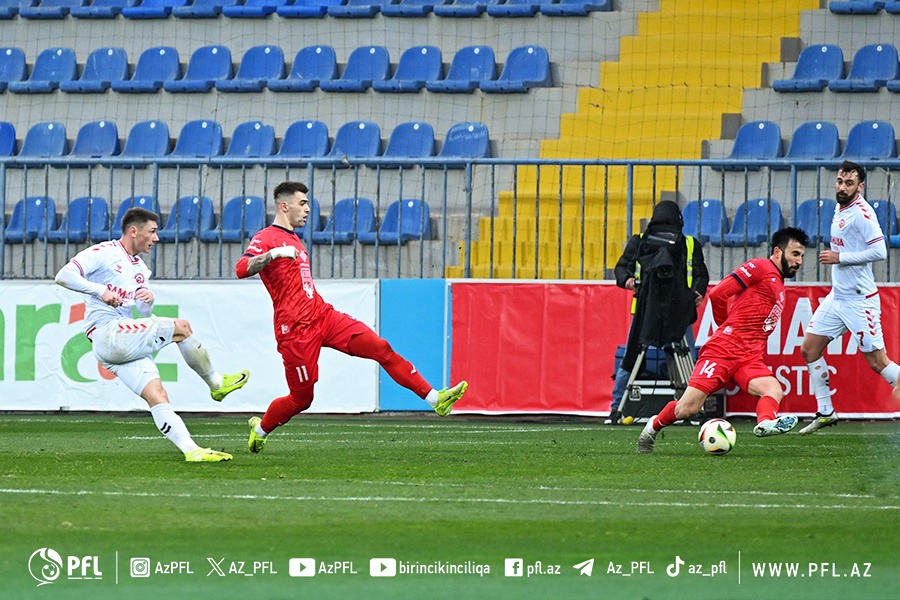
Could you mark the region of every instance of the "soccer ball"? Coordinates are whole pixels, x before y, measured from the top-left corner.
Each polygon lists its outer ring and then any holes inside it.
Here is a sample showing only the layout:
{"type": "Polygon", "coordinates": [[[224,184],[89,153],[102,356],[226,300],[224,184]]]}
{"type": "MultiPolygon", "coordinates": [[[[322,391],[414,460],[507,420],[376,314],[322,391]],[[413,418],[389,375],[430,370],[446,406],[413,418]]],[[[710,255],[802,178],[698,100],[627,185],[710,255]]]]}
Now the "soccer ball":
{"type": "Polygon", "coordinates": [[[715,418],[708,421],[701,426],[698,437],[701,448],[708,453],[716,455],[720,455],[728,453],[733,447],[736,441],[736,432],[732,425],[727,421],[719,418],[715,418]]]}

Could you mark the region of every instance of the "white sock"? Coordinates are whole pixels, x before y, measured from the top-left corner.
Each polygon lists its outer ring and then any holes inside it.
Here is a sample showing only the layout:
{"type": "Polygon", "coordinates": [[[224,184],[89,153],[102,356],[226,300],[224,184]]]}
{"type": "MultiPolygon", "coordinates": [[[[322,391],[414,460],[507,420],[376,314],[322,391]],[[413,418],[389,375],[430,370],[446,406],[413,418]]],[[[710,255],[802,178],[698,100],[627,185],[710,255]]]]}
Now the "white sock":
{"type": "Polygon", "coordinates": [[[819,413],[825,415],[833,413],[833,407],[831,401],[830,378],[828,367],[824,357],[820,358],[807,364],[810,376],[810,384],[817,400],[819,413]]]}
{"type": "Polygon", "coordinates": [[[183,452],[188,452],[200,448],[192,439],[182,419],[175,412],[169,403],[161,403],[150,407],[150,411],[156,425],[160,432],[183,452]]]}
{"type": "Polygon", "coordinates": [[[881,371],[880,374],[892,387],[896,386],[898,379],[900,379],[900,365],[892,361],[891,360],[890,364],[881,371]]]}
{"type": "Polygon", "coordinates": [[[426,396],[424,399],[431,407],[435,407],[438,402],[438,390],[432,389],[426,396]]]}
{"type": "Polygon", "coordinates": [[[222,386],[223,380],[222,376],[213,368],[208,351],[204,348],[196,336],[193,335],[176,344],[187,363],[207,384],[211,390],[217,390],[222,386]]]}
{"type": "Polygon", "coordinates": [[[255,431],[256,433],[259,437],[263,438],[267,437],[268,433],[264,431],[261,427],[261,424],[257,424],[255,427],[255,431]]]}

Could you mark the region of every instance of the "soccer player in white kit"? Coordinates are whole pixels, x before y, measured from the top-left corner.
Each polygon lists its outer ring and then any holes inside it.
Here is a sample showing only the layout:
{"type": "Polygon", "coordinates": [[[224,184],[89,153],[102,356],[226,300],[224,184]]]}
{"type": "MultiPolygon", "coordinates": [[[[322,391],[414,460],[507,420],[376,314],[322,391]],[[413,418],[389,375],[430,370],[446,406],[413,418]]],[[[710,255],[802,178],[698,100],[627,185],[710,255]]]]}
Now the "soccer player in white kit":
{"type": "Polygon", "coordinates": [[[93,351],[101,365],[112,372],[135,393],[146,401],[158,429],[183,452],[187,462],[215,462],[231,460],[233,455],[201,447],[194,442],[183,421],[170,406],[167,393],[162,385],[157,366],[150,356],[174,341],[188,365],[209,385],[213,400],[220,401],[229,393],[244,386],[249,378],[249,371],[245,370],[232,375],[222,375],[213,368],[208,352],[193,334],[188,320],[151,316],[154,296],[147,286],[151,273],[138,254],[149,252],[157,239],[159,215],[142,208],[136,207],[127,210],[122,219],[122,235],[120,239],[96,244],[78,253],[56,275],[56,282],[66,288],[86,294],[85,334],[92,343],[93,351]],[[132,319],[132,306],[145,318],[132,319]]]}
{"type": "Polygon", "coordinates": [[[887,356],[882,332],[880,300],[872,271],[872,262],[886,259],[887,251],[884,236],[872,207],[867,203],[862,194],[865,184],[865,170],[854,162],[846,161],[840,165],[836,178],[836,196],[837,204],[831,227],[831,249],[822,251],[819,257],[820,263],[832,265],[832,289],[816,310],[806,330],[801,352],[810,373],[811,385],[816,397],[818,406],[816,415],[811,423],[798,432],[803,436],[836,424],[839,418],[832,405],[828,367],[822,354],[830,341],[850,331],[870,367],[896,389],[900,372],[900,367],[887,356]]]}

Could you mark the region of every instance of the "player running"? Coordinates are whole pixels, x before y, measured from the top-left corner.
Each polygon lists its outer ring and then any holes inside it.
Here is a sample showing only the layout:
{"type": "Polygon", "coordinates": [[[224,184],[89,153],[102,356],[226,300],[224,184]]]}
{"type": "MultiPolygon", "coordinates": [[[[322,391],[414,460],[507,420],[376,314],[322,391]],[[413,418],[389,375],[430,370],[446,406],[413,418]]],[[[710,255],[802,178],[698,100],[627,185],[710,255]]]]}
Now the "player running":
{"type": "Polygon", "coordinates": [[[900,396],[897,386],[900,375],[900,367],[887,356],[881,324],[881,305],[872,269],[872,263],[887,258],[887,251],[884,236],[873,209],[862,196],[866,174],[862,167],[850,161],[844,161],[839,168],[835,183],[837,204],[832,222],[830,250],[822,250],[819,256],[820,263],[832,265],[832,289],[816,310],[806,330],[800,351],[809,369],[811,383],[817,402],[817,412],[812,422],[798,432],[803,436],[836,424],[839,418],[832,405],[828,366],[823,356],[824,350],[832,340],[850,331],[870,367],[894,388],[893,398],[900,396]]]}
{"type": "Polygon", "coordinates": [[[317,291],[312,278],[309,256],[294,229],[304,226],[310,212],[306,186],[303,182],[286,181],[277,185],[273,192],[276,212],[273,224],[256,233],[236,267],[238,278],[247,278],[258,273],[271,297],[274,308],[275,337],[278,350],[283,359],[289,394],[273,400],[262,418],[252,417],[248,422],[250,431],[248,446],[251,452],[260,453],[272,431],[311,406],[318,374],[318,360],[322,347],[329,347],[349,355],[376,360],[398,384],[411,390],[430,404],[439,416],[449,415],[454,403],[461,398],[467,387],[467,382],[463,381],[448,389],[437,391],[428,383],[411,363],[394,351],[388,342],[380,337],[367,325],[339,311],[324,301],[317,291]]]}
{"type": "Polygon", "coordinates": [[[158,215],[143,208],[135,207],[127,210],[122,219],[122,235],[120,239],[96,244],[78,253],[56,275],[55,282],[71,290],[86,294],[85,335],[91,341],[94,354],[102,366],[112,372],[128,387],[147,402],[153,419],[160,432],[183,452],[187,462],[215,462],[232,460],[232,455],[201,447],[194,442],[183,421],[170,406],[168,395],[161,382],[158,367],[150,356],[174,341],[187,363],[209,386],[212,399],[220,402],[227,394],[244,386],[249,379],[249,371],[244,370],[232,375],[222,375],[213,368],[209,354],[195,336],[188,321],[151,315],[155,297],[147,286],[151,273],[138,254],[149,252],[158,239],[158,215]],[[133,306],[144,318],[132,319],[133,306]]]}
{"type": "Polygon", "coordinates": [[[659,414],[650,419],[638,438],[638,451],[644,453],[652,452],[659,431],[675,422],[696,415],[709,395],[733,380],[741,389],[759,398],[756,409],[757,423],[752,432],[759,437],[781,434],[791,430],[797,424],[797,417],[792,415],[776,416],[784,394],[781,385],[763,361],[767,339],[781,318],[785,300],[784,279],[795,275],[801,266],[809,238],[803,230],[790,227],[775,232],[772,237],[772,253],[769,259],[757,258],[745,263],[714,287],[708,296],[718,328],[700,350],[698,359],[685,391],[678,401],[670,401],[659,414]]]}

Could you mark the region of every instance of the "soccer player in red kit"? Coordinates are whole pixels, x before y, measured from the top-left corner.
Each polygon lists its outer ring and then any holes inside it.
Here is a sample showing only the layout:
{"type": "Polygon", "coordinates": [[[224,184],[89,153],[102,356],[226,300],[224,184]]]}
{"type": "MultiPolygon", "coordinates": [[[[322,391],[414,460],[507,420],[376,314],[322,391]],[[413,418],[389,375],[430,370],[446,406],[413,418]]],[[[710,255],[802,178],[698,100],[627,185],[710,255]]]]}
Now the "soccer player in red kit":
{"type": "Polygon", "coordinates": [[[792,415],[777,416],[778,408],[784,394],[781,385],[763,361],[767,339],[781,318],[785,300],[784,279],[795,275],[800,268],[809,238],[803,230],[790,227],[774,232],[772,239],[773,250],[770,258],[756,258],[745,263],[718,284],[709,295],[714,319],[720,326],[700,350],[698,359],[686,389],[678,401],[670,401],[659,414],[650,419],[638,438],[638,452],[653,452],[656,436],[662,428],[695,415],[703,405],[707,397],[731,381],[752,395],[759,397],[754,434],[759,437],[781,434],[791,430],[797,423],[797,417],[792,415]]]}
{"type": "Polygon", "coordinates": [[[436,391],[407,360],[393,350],[388,342],[377,335],[369,326],[335,309],[318,294],[313,281],[308,254],[294,229],[304,226],[310,212],[306,186],[303,182],[286,181],[277,185],[273,192],[276,212],[273,224],[256,233],[236,267],[236,274],[240,279],[259,274],[273,301],[275,334],[278,350],[283,359],[290,394],[274,399],[262,418],[254,417],[249,420],[250,435],[248,445],[251,452],[261,452],[270,433],[310,406],[313,400],[314,385],[318,379],[318,360],[322,346],[335,349],[349,355],[376,360],[397,383],[409,389],[428,402],[439,416],[448,416],[454,403],[461,398],[467,387],[467,382],[463,381],[448,389],[436,391]]]}

